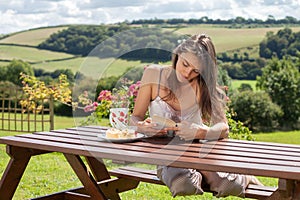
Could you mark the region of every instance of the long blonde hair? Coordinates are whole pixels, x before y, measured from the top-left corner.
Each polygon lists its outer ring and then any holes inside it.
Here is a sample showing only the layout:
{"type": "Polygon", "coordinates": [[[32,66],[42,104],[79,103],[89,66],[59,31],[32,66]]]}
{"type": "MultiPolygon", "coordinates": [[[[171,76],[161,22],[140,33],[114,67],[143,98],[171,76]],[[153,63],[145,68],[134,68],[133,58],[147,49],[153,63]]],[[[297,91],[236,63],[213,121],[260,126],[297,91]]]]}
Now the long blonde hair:
{"type": "MultiPolygon", "coordinates": [[[[199,85],[198,89],[198,93],[200,97],[199,102],[199,107],[201,110],[203,120],[209,121],[214,124],[221,121],[226,121],[225,113],[224,112],[225,104],[223,100],[225,96],[224,92],[220,89],[217,82],[218,72],[217,62],[215,48],[212,42],[210,37],[204,34],[200,34],[198,35],[194,35],[184,41],[174,49],[172,57],[172,65],[173,69],[176,69],[176,64],[178,60],[178,56],[182,53],[186,52],[190,52],[197,56],[200,62],[204,67],[198,77],[198,83],[199,85]]],[[[176,79],[175,72],[168,77],[170,91],[174,91],[177,86],[178,82],[176,79]]]]}

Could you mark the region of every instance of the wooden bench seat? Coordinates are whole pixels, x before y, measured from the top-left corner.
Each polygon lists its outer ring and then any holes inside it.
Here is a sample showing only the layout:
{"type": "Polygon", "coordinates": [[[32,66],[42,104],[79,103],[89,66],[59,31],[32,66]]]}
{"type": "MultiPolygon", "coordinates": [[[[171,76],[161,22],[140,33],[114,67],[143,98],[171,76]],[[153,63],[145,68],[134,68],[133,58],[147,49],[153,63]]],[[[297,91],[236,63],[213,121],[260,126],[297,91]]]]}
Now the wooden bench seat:
{"type": "MultiPolygon", "coordinates": [[[[108,171],[110,175],[113,176],[120,178],[131,179],[144,182],[155,184],[164,185],[164,184],[156,175],[156,170],[151,170],[126,166],[128,167],[122,167],[108,171]]],[[[247,198],[261,199],[265,199],[271,196],[272,194],[276,189],[275,187],[263,186],[261,186],[250,184],[247,189],[245,194],[247,198]]],[[[210,192],[207,188],[203,188],[206,192],[210,192]]]]}

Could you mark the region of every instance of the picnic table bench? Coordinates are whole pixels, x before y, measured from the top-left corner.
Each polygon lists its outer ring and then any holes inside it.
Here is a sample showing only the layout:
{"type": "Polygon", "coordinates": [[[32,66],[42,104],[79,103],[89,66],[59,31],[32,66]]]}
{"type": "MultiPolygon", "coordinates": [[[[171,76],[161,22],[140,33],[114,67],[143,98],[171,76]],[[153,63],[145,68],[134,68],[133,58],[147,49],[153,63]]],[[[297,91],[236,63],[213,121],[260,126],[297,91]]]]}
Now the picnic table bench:
{"type": "Polygon", "coordinates": [[[112,143],[100,141],[97,134],[108,127],[92,126],[87,126],[43,132],[36,132],[32,134],[24,134],[13,136],[0,137],[0,144],[6,144],[7,154],[11,157],[0,181],[0,200],[7,200],[12,198],[28,163],[31,157],[52,152],[59,152],[63,154],[83,185],[82,187],[76,188],[37,198],[38,199],[120,199],[119,193],[136,188],[140,182],[145,182],[164,185],[156,176],[156,171],[125,166],[117,169],[108,170],[102,159],[108,159],[126,162],[143,163],[151,165],[165,165],[184,168],[191,168],[202,170],[249,174],[260,176],[278,178],[278,186],[274,187],[250,185],[246,192],[246,197],[258,199],[300,199],[300,146],[284,144],[246,141],[227,139],[215,141],[198,142],[200,141],[185,142],[175,138],[143,138],[136,141],[125,143],[112,143]]]}

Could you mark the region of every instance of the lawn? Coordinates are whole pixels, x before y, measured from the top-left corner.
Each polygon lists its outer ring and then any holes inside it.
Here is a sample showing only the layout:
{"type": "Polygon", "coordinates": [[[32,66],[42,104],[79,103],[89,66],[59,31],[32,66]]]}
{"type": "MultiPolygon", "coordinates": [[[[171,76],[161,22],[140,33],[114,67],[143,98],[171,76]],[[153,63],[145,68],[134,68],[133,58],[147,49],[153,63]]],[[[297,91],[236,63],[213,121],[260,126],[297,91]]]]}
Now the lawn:
{"type": "MultiPolygon", "coordinates": [[[[14,200],[20,200],[32,198],[75,187],[81,186],[81,184],[77,177],[62,155],[58,153],[53,153],[45,155],[33,157],[30,162],[23,176],[15,194],[14,200]]],[[[141,183],[137,189],[131,191],[125,192],[121,194],[122,199],[128,200],[135,199],[143,199],[147,200],[152,199],[158,200],[173,199],[168,189],[164,186],[145,183],[141,183]]],[[[261,133],[255,135],[256,141],[266,141],[296,144],[300,144],[300,131],[293,131],[289,132],[261,133]]],[[[77,125],[76,121],[80,121],[69,117],[65,117],[55,116],[55,129],[59,129],[69,127],[73,127],[77,125]]],[[[5,152],[5,146],[0,144],[0,174],[2,174],[6,166],[9,159],[5,152]]],[[[174,199],[216,199],[210,194],[208,193],[202,196],[178,197],[174,199]]],[[[275,186],[277,183],[277,179],[258,177],[265,185],[275,186]]],[[[119,167],[119,165],[113,163],[109,160],[105,160],[105,162],[109,168],[119,167]]],[[[0,136],[19,134],[19,133],[0,132],[0,136]]],[[[234,197],[227,197],[226,200],[236,200],[241,199],[234,197]]],[[[153,169],[153,166],[134,164],[136,165],[153,169]]],[[[108,119],[102,121],[102,124],[107,125],[108,123],[108,119]]]]}
{"type": "Polygon", "coordinates": [[[256,80],[232,80],[231,82],[231,86],[233,90],[238,89],[241,85],[242,84],[248,84],[252,87],[253,91],[256,91],[257,90],[256,85],[256,80]]]}

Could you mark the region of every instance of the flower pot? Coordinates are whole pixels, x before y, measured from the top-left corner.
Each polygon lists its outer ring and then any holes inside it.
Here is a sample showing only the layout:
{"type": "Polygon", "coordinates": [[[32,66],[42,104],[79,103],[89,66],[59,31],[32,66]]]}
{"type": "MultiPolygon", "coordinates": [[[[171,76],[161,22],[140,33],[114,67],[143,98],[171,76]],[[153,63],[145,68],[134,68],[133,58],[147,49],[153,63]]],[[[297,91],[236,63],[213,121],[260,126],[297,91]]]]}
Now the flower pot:
{"type": "Polygon", "coordinates": [[[129,109],[127,108],[111,108],[110,111],[109,120],[112,127],[119,129],[123,129],[127,127],[128,125],[128,113],[129,109]]]}

